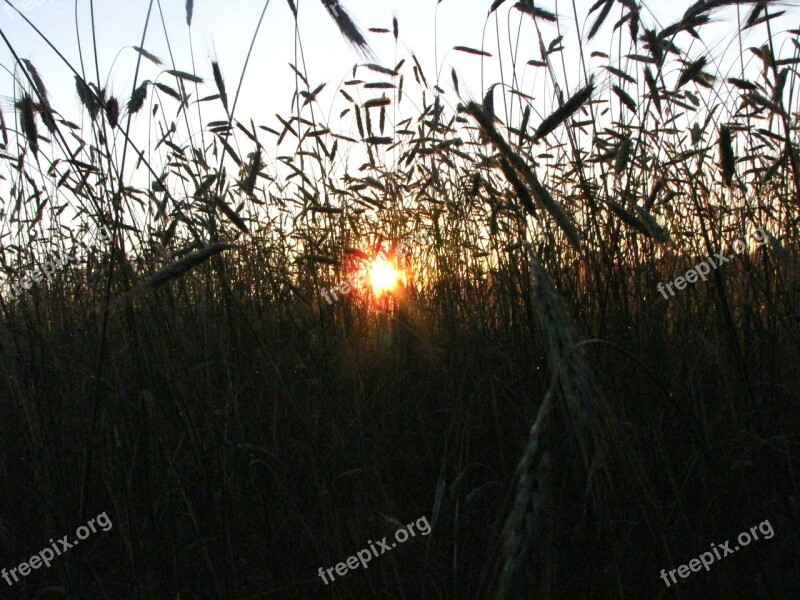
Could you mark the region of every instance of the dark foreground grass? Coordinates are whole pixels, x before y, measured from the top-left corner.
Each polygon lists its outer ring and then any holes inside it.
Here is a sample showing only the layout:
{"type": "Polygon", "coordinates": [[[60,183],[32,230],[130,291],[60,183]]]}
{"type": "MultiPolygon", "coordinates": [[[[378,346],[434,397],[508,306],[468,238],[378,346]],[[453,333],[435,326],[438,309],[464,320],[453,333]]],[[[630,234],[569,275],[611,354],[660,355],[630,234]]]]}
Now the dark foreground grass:
{"type": "MultiPolygon", "coordinates": [[[[216,270],[204,268],[172,288],[157,291],[109,320],[102,380],[94,381],[99,324],[91,308],[100,301],[87,295],[82,302],[34,295],[8,315],[2,338],[2,464],[3,566],[10,567],[77,527],[95,387],[100,390],[100,412],[84,514],[107,511],[115,526],[3,594],[28,598],[52,584],[75,598],[165,597],[289,598],[490,598],[502,529],[515,485],[514,472],[538,403],[549,387],[549,371],[536,327],[528,325],[523,302],[502,319],[474,318],[468,305],[450,320],[436,300],[404,320],[412,336],[391,315],[368,313],[346,302],[316,307],[222,291],[216,270]],[[326,587],[316,573],[320,566],[329,567],[424,514],[434,527],[430,536],[407,543],[326,587]]],[[[666,589],[658,574],[768,518],[776,534],[682,583],[681,597],[789,598],[797,586],[797,391],[797,293],[771,296],[756,256],[726,273],[752,395],[738,374],[711,286],[697,286],[667,304],[658,298],[637,309],[605,305],[603,342],[583,347],[601,394],[597,400],[612,437],[587,473],[570,436],[552,440],[552,501],[547,510],[549,534],[536,541],[552,553],[555,597],[659,597],[666,589]],[[753,301],[754,295],[771,305],[772,320],[753,301]]],[[[569,311],[590,313],[604,285],[596,281],[569,311]]],[[[255,287],[255,270],[237,275],[246,288],[255,287]]]]}

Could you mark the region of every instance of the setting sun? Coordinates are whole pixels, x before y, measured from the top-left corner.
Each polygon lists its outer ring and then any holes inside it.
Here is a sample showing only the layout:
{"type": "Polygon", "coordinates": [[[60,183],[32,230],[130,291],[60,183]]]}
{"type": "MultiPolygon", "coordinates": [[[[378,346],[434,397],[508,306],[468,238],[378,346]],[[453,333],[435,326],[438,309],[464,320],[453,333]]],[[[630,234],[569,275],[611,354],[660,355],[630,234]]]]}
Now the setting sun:
{"type": "Polygon", "coordinates": [[[398,270],[388,261],[382,257],[377,257],[372,263],[369,268],[369,281],[375,295],[378,296],[385,292],[389,292],[394,290],[403,278],[403,272],[398,270]]]}

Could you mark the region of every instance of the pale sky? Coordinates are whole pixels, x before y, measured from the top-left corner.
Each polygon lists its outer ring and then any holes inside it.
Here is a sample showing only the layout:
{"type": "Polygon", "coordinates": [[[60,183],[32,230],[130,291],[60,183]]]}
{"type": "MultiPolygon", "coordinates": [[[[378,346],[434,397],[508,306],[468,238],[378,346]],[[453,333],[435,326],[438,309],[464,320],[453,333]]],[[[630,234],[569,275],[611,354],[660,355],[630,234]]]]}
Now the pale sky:
{"type": "MultiPolygon", "coordinates": [[[[362,27],[391,27],[393,14],[399,18],[400,48],[396,55],[392,35],[367,33],[380,63],[390,66],[407,54],[406,48],[416,53],[431,83],[439,66],[444,87],[450,90],[450,67],[454,65],[473,95],[480,97],[479,58],[451,51],[454,45],[480,47],[490,0],[357,0],[345,0],[344,5],[362,27]]],[[[209,82],[201,91],[203,95],[216,92],[211,79],[210,56],[217,56],[232,97],[263,3],[253,0],[196,0],[191,30],[186,26],[184,0],[160,0],[176,69],[195,72],[209,82]],[[194,68],[188,48],[194,48],[194,68]]],[[[252,56],[236,115],[241,119],[253,118],[257,123],[272,119],[275,112],[288,113],[295,78],[287,65],[294,60],[294,21],[286,0],[271,0],[252,56]]],[[[131,91],[136,53],[126,46],[140,45],[149,0],[94,0],[100,75],[108,80],[113,93],[125,102],[131,91]]],[[[303,49],[312,87],[327,81],[328,87],[320,97],[320,107],[329,109],[339,83],[350,77],[350,68],[361,59],[344,40],[319,0],[297,0],[303,49]]],[[[66,118],[75,120],[79,110],[72,76],[31,29],[5,7],[0,10],[0,24],[20,57],[30,59],[41,73],[57,107],[66,118]]],[[[74,2],[70,0],[19,0],[15,3],[74,65],[79,65],[74,2]]],[[[540,57],[528,18],[515,10],[506,10],[515,3],[509,0],[498,12],[505,47],[509,23],[514,34],[522,18],[521,62],[540,57]]],[[[576,60],[574,19],[571,2],[549,0],[538,5],[561,14],[568,65],[576,60]]],[[[170,53],[159,12],[159,2],[155,4],[144,48],[163,59],[170,69],[170,53]]],[[[659,2],[649,3],[663,26],[678,19],[691,1],[659,2]]],[[[91,65],[91,36],[88,0],[77,0],[84,59],[91,65]]],[[[609,50],[609,33],[615,18],[616,7],[591,49],[609,50]]],[[[486,28],[486,50],[497,54],[494,16],[486,28]]],[[[156,79],[159,69],[144,61],[141,79],[156,79]]],[[[7,47],[0,47],[0,63],[7,69],[14,67],[7,47]]],[[[593,0],[577,0],[578,15],[584,20],[593,0]]],[[[485,87],[494,82],[493,76],[496,59],[488,59],[485,87]]],[[[0,85],[0,94],[12,95],[10,76],[6,74],[0,85]]],[[[573,91],[580,83],[577,68],[568,69],[573,91]]],[[[545,35],[556,36],[554,25],[542,24],[545,35]]],[[[163,73],[158,81],[172,85],[175,81],[163,73]]],[[[528,68],[526,72],[533,78],[536,69],[528,68]]],[[[529,78],[530,91],[535,89],[534,80],[529,78]]],[[[723,29],[730,35],[730,22],[723,29]]],[[[92,66],[88,79],[94,80],[92,66]]]]}
{"type": "MultiPolygon", "coordinates": [[[[390,67],[413,51],[422,65],[429,84],[434,85],[438,70],[445,103],[455,104],[449,69],[455,67],[462,82],[462,91],[480,99],[488,86],[498,81],[497,32],[499,26],[505,72],[510,62],[509,39],[519,36],[518,65],[541,57],[531,18],[512,8],[516,1],[509,0],[487,21],[489,0],[346,0],[342,3],[365,31],[380,64],[390,67]],[[484,61],[484,78],[481,82],[481,58],[451,50],[456,44],[480,49],[483,39],[484,48],[495,56],[484,61]],[[399,48],[391,35],[366,32],[369,27],[392,28],[393,14],[399,19],[399,48]]],[[[193,83],[188,89],[194,99],[216,93],[210,66],[211,57],[218,57],[231,102],[264,1],[252,0],[196,0],[191,29],[186,24],[184,0],[161,0],[155,3],[143,48],[165,61],[160,68],[143,59],[139,81],[148,79],[175,86],[175,79],[162,71],[172,67],[197,74],[207,80],[195,95],[193,83]]],[[[245,78],[235,116],[238,121],[280,128],[274,113],[290,117],[295,78],[288,64],[295,61],[295,24],[287,0],[270,0],[245,78]]],[[[352,66],[363,61],[342,36],[319,0],[295,0],[299,11],[300,33],[311,88],[327,83],[314,108],[317,116],[330,121],[338,131],[355,131],[351,121],[339,122],[338,113],[348,105],[338,92],[342,82],[352,77],[352,66]]],[[[131,94],[137,54],[131,47],[140,44],[150,0],[94,0],[100,78],[123,107],[131,94]]],[[[20,58],[30,59],[40,73],[51,96],[51,104],[66,119],[82,124],[87,117],[76,96],[73,75],[34,31],[0,1],[0,27],[20,58]]],[[[88,81],[95,81],[92,53],[89,0],[18,0],[14,2],[80,72],[75,15],[77,6],[81,44],[88,81]]],[[[714,13],[717,23],[703,28],[702,44],[683,34],[678,43],[693,59],[709,51],[728,65],[737,63],[735,7],[714,13]]],[[[576,25],[571,1],[547,0],[536,5],[560,14],[569,94],[584,84],[578,62],[576,25]]],[[[520,67],[517,88],[552,107],[552,88],[543,68],[520,67]]],[[[644,23],[653,23],[654,13],[661,27],[676,22],[693,2],[653,0],[642,11],[644,23]]],[[[5,71],[0,78],[0,95],[7,121],[13,122],[13,80],[8,71],[16,68],[8,48],[0,40],[0,63],[5,71]]],[[[202,103],[200,120],[195,106],[189,112],[192,126],[178,130],[177,143],[185,143],[190,131],[196,136],[202,123],[225,118],[219,101],[202,103]]],[[[144,110],[135,116],[133,136],[140,148],[152,147],[160,136],[148,114],[153,95],[151,90],[144,110]]],[[[611,37],[613,25],[624,11],[616,4],[599,35],[586,46],[586,55],[596,49],[617,57],[620,53],[611,37]]],[[[406,99],[394,121],[414,115],[422,94],[406,69],[406,99]]],[[[797,1],[781,3],[789,14],[772,26],[777,29],[798,26],[797,1]]],[[[585,35],[598,13],[585,20],[593,0],[576,0],[580,28],[585,35]]],[[[763,25],[746,35],[745,46],[764,43],[763,25]]],[[[539,21],[546,43],[558,36],[555,25],[539,21]]],[[[274,149],[275,138],[264,133],[266,148],[274,154],[291,154],[290,148],[274,149]]],[[[173,119],[177,102],[165,98],[166,114],[173,119]]],[[[609,61],[593,57],[589,65],[596,69],[609,61]]],[[[370,80],[371,75],[363,69],[357,77],[370,80]]],[[[359,98],[359,89],[350,86],[347,91],[359,98]]],[[[264,156],[265,162],[272,165],[276,156],[264,156]]],[[[558,77],[564,77],[556,55],[558,77]]],[[[51,148],[44,149],[45,157],[51,157],[51,148]]]]}

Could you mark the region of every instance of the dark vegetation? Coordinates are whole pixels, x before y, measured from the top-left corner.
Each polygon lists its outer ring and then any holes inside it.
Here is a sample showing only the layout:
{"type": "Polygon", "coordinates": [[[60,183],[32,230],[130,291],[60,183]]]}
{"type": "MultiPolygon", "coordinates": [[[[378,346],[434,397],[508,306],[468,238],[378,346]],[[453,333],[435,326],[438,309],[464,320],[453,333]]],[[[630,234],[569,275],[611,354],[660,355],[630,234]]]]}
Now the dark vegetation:
{"type": "MultiPolygon", "coordinates": [[[[327,92],[297,64],[292,114],[260,123],[236,112],[235,87],[215,61],[202,78],[141,49],[130,97],[116,98],[93,78],[94,64],[73,65],[83,113],[68,120],[23,48],[14,48],[15,96],[2,121],[0,270],[15,283],[55,252],[73,251],[81,260],[14,298],[0,297],[0,567],[11,568],[104,510],[115,526],[0,593],[10,598],[392,598],[413,600],[487,598],[796,598],[800,588],[798,424],[800,154],[797,146],[800,32],[777,27],[793,3],[717,1],[689,5],[681,21],[662,28],[651,23],[645,6],[631,0],[596,2],[581,39],[537,3],[494,1],[487,25],[511,19],[515,35],[541,40],[539,56],[520,56],[517,38],[507,40],[514,58],[481,99],[471,99],[453,77],[435,82],[411,54],[395,65],[377,65],[364,36],[338,2],[323,0],[336,24],[362,55],[352,79],[338,91],[331,124],[315,108],[327,92]],[[330,305],[319,295],[374,257],[423,232],[436,243],[412,247],[405,291],[379,298],[363,288],[330,305]],[[434,529],[326,587],[316,574],[425,514],[434,529]],[[658,575],[767,519],[776,532],[668,589],[658,575]],[[760,227],[771,237],[666,301],[655,289],[760,227]],[[738,24],[734,62],[702,45],[703,27],[720,17],[738,24]],[[113,231],[113,242],[91,250],[80,244],[101,225],[113,231]],[[581,55],[581,74],[566,83],[565,50],[581,55]],[[615,56],[590,50],[599,35],[613,35],[615,56]],[[534,104],[520,74],[540,71],[534,104]],[[154,144],[138,127],[148,120],[154,144]]],[[[478,68],[499,52],[476,44],[456,50],[478,68]]],[[[398,22],[368,35],[401,36],[398,22]]],[[[160,31],[156,9],[147,26],[160,31]]]]}

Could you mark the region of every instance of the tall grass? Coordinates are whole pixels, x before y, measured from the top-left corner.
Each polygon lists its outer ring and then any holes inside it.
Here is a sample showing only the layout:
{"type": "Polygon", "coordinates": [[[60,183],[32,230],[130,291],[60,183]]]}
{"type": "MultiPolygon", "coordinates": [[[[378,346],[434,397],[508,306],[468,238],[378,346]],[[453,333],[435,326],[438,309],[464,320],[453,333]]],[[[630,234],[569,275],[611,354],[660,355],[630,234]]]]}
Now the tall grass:
{"type": "MultiPolygon", "coordinates": [[[[370,33],[394,38],[399,62],[382,65],[342,3],[323,0],[332,22],[361,54],[348,82],[312,82],[302,56],[313,51],[297,25],[291,112],[261,124],[237,110],[243,80],[230,78],[219,60],[179,65],[146,49],[147,30],[171,31],[158,3],[150,2],[128,98],[104,89],[96,55],[71,65],[82,114],[61,113],[46,77],[0,32],[11,55],[14,97],[1,122],[3,194],[0,269],[8,281],[18,281],[54,252],[72,251],[81,261],[14,299],[0,295],[0,478],[0,566],[13,567],[93,514],[106,510],[115,527],[2,593],[12,597],[120,598],[642,598],[793,597],[798,591],[797,375],[799,330],[797,94],[800,30],[780,31],[778,2],[697,2],[674,24],[659,26],[643,3],[606,0],[581,15],[575,3],[487,2],[487,29],[509,23],[496,48],[469,39],[455,53],[501,75],[473,99],[455,68],[441,81],[412,54],[402,57],[402,22],[370,33]],[[363,288],[330,305],[320,294],[375,257],[422,233],[435,243],[411,248],[406,289],[379,301],[363,288]],[[776,535],[667,590],[658,574],[767,518],[776,535]],[[330,567],[421,515],[429,515],[433,531],[325,587],[317,567],[330,567]],[[753,248],[667,301],[655,289],[759,227],[770,233],[770,245],[753,248]],[[703,30],[723,16],[738,24],[736,59],[703,46],[703,30]],[[80,246],[101,225],[113,231],[113,242],[99,249],[80,246]],[[566,51],[580,57],[578,74],[569,72],[566,51]],[[523,56],[524,41],[534,39],[539,55],[523,56]],[[610,36],[610,53],[594,49],[602,35],[610,36]],[[334,96],[330,120],[320,103],[334,96]]],[[[253,40],[266,32],[265,11],[288,9],[265,2],[253,40]]],[[[201,6],[187,1],[186,26],[201,6]]],[[[241,78],[258,66],[249,54],[241,78]]],[[[288,2],[294,19],[305,7],[288,2]]]]}

